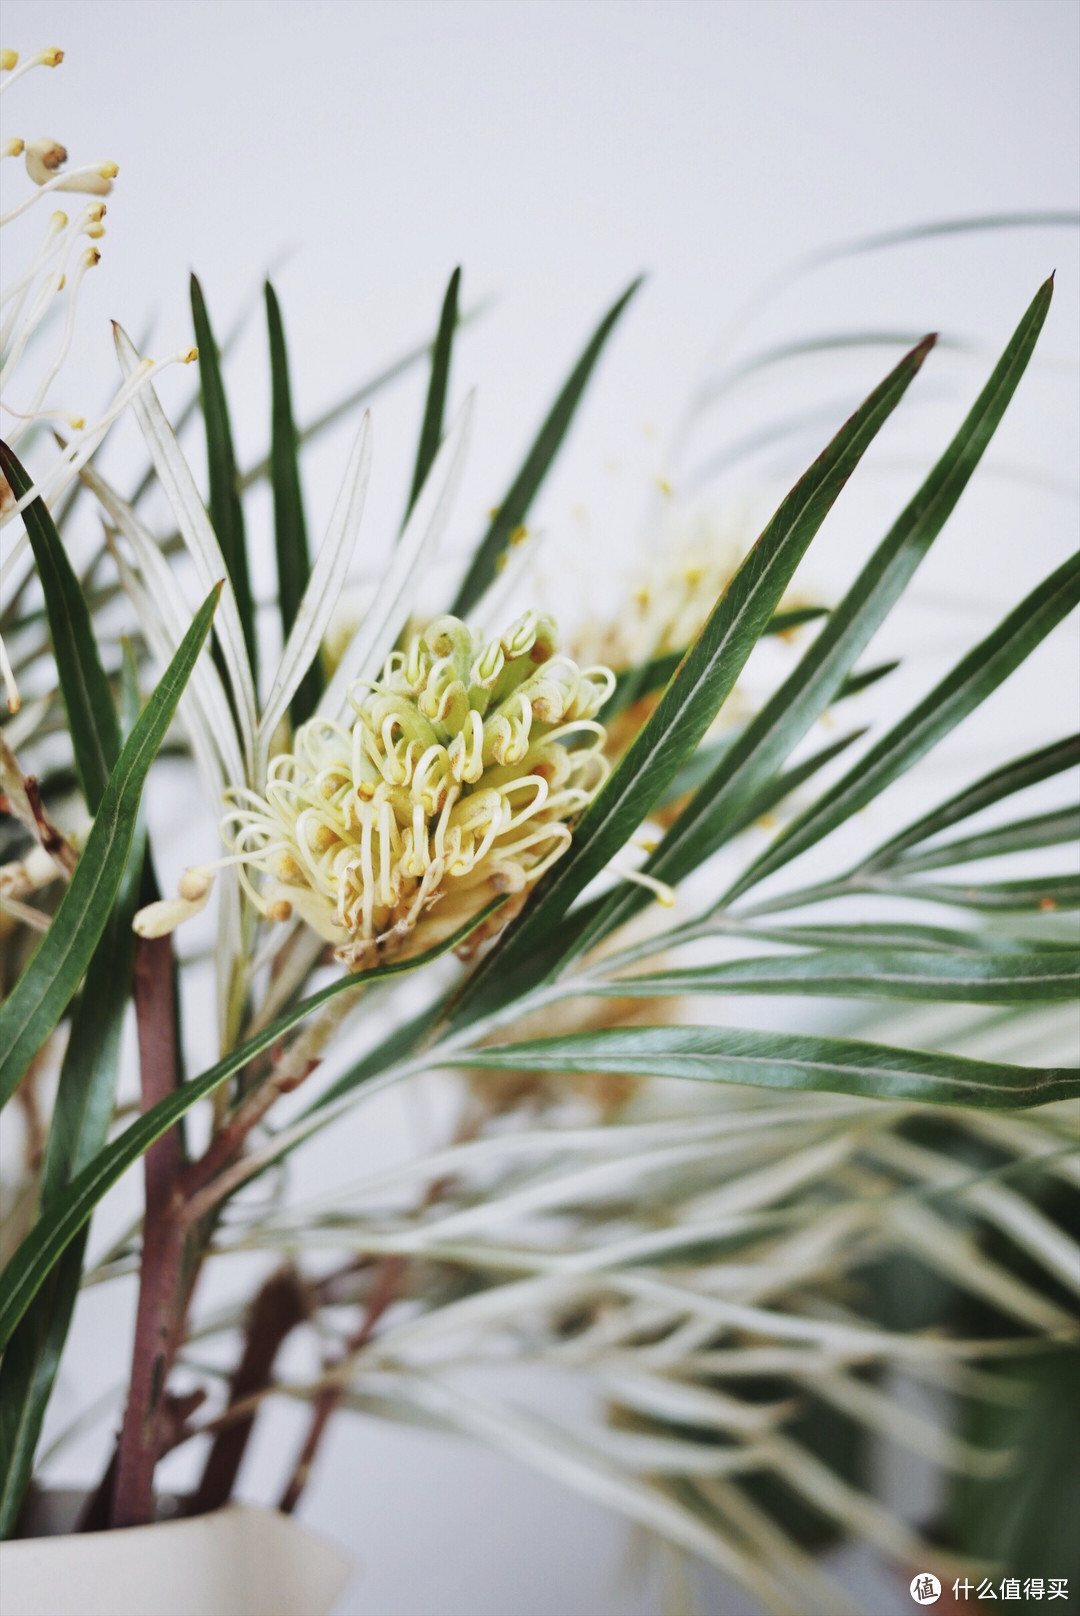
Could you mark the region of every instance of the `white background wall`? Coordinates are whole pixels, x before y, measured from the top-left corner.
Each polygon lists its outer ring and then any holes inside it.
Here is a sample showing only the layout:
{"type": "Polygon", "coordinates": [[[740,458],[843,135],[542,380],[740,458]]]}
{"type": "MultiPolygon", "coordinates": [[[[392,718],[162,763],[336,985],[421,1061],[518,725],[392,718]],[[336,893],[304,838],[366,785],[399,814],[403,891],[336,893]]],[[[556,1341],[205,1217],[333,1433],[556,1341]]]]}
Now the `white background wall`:
{"type": "MultiPolygon", "coordinates": [[[[823,244],[940,217],[1076,206],[1078,9],[1067,0],[575,0],[367,0],[5,0],[5,43],[26,51],[54,42],[69,53],[60,70],[28,80],[4,113],[8,132],[61,138],[76,161],[107,155],[120,163],[102,265],[87,282],[79,342],[56,401],[90,411],[114,372],[106,319],[116,317],[136,336],[155,314],[151,353],[189,341],[186,271],[195,268],[222,330],[284,248],[292,252],[277,272],[301,420],[431,332],[450,268],[464,264],[466,304],[494,295],[495,307],[460,339],[453,392],[479,384],[479,427],[448,550],[460,553],[504,488],[543,412],[600,311],[643,268],[650,278],[618,331],[573,437],[534,514],[551,539],[540,564],[549,596],[605,597],[611,574],[624,575],[658,476],[682,493],[691,465],[769,420],[821,401],[840,418],[898,356],[887,348],[780,369],[704,421],[693,455],[675,462],[666,446],[690,391],[708,371],[720,330],[778,267],[823,244]]],[[[919,382],[924,400],[891,426],[828,525],[808,567],[815,588],[838,590],[915,483],[927,450],[943,444],[1039,282],[1056,266],[1059,287],[1037,362],[946,539],[921,572],[889,647],[919,658],[906,691],[922,688],[1076,542],[1077,232],[1059,229],[962,236],[847,260],[809,275],[735,335],[736,355],[789,337],[841,330],[944,331],[977,351],[937,355],[919,382]]],[[[542,1616],[659,1610],[657,1593],[616,1580],[626,1535],[608,1516],[505,1462],[428,1435],[340,1422],[309,1495],[305,1515],[351,1548],[362,1568],[341,1609],[350,1616],[542,1616]]],[[[1060,635],[933,768],[971,773],[990,744],[1060,735],[1076,702],[1076,643],[1060,635]]],[[[423,395],[420,372],[375,405],[375,474],[361,548],[377,558],[396,529],[423,395]]],[[[775,456],[745,460],[707,491],[707,506],[722,523],[747,500],[759,507],[819,451],[831,427],[825,422],[775,456]]],[[[125,1352],[126,1300],[90,1298],[65,1399],[113,1379],[125,1352]]],[[[263,452],[268,417],[261,314],[239,347],[229,377],[241,460],[263,452]]],[[[347,446],[339,432],[309,459],[304,473],[317,536],[329,510],[347,446]]],[[[293,1445],[296,1429],[280,1422],[258,1448],[247,1482],[254,1495],[293,1445]]],[[[166,804],[155,809],[175,839],[163,856],[166,876],[193,859],[166,804]]],[[[186,398],[191,379],[172,373],[162,391],[172,408],[186,398]]],[[[122,431],[109,449],[116,472],[135,450],[122,431]]]]}

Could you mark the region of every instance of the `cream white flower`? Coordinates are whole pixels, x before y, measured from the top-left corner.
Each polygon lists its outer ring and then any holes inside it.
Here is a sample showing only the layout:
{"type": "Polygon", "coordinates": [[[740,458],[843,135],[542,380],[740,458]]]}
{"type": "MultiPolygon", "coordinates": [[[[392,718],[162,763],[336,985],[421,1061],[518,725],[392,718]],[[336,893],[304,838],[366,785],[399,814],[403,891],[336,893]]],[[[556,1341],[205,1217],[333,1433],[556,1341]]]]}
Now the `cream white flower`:
{"type": "Polygon", "coordinates": [[[500,638],[487,643],[458,618],[442,616],[386,660],[380,680],[354,682],[348,697],[355,716],[350,725],[318,716],[299,728],[292,751],[272,759],[265,795],[236,789],[222,830],[250,899],[268,920],[286,920],[295,912],[337,948],[337,957],[355,971],[406,948],[417,953],[454,930],[498,894],[523,893],[571,844],[570,821],[588,804],[607,776],[603,726],[594,720],[615,682],[606,667],[582,669],[559,652],[553,621],[529,612],[500,638]]]}

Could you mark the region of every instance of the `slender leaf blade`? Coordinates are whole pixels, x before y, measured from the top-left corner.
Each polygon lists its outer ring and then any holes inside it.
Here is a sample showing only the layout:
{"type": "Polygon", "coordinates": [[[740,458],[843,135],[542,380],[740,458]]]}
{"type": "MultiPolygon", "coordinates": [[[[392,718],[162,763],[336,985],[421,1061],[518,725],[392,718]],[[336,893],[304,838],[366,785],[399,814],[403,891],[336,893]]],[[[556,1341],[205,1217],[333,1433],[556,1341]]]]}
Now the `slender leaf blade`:
{"type": "Polygon", "coordinates": [[[892,866],[897,875],[905,877],[913,873],[951,867],[984,859],[1076,842],[1080,837],[1080,808],[1066,808],[993,827],[979,833],[932,846],[920,852],[906,855],[892,866]]]}
{"type": "MultiPolygon", "coordinates": [[[[1048,311],[1053,289],[1052,277],[1037,292],[982,392],[951,443],[876,550],[801,661],[720,762],[646,866],[649,874],[673,885],[724,843],[741,820],[740,808],[774,772],[835,697],[856,660],[907,585],[952,512],[985,451],[1028,364],[1048,311]]],[[[646,901],[640,892],[625,891],[609,923],[626,918],[646,901]]]]}
{"type": "Polygon", "coordinates": [[[16,1326],[58,1260],[88,1220],[95,1205],[141,1155],[196,1104],[290,1031],[297,1023],[344,990],[415,970],[461,944],[505,899],[496,898],[439,945],[412,959],[384,964],[364,973],[346,974],[286,1012],[197,1077],[190,1079],[137,1119],[78,1173],[48,1213],[43,1216],[16,1250],[0,1276],[0,1351],[7,1345],[16,1326]]]}
{"type": "Polygon", "coordinates": [[[508,1045],[442,1053],[441,1064],[541,1072],[599,1072],[753,1085],[793,1092],[838,1092],[891,1101],[902,1100],[997,1109],[1026,1107],[1080,1096],[1080,1070],[1023,1067],[975,1060],[942,1053],[910,1050],[856,1040],[703,1026],[614,1028],[508,1045]]]}
{"type": "Polygon", "coordinates": [[[865,891],[976,910],[1013,912],[1029,910],[1046,913],[1080,908],[1080,875],[1040,876],[1006,882],[973,882],[965,885],[872,878],[860,887],[857,881],[853,884],[852,891],[865,891]]]}
{"type": "Polygon", "coordinates": [[[457,326],[461,270],[459,265],[453,271],[445,294],[432,355],[431,371],[413,477],[403,524],[407,520],[425,482],[441,442],[453,342],[457,326]]]}
{"type": "Polygon", "coordinates": [[[110,776],[85,847],[50,926],[11,994],[0,1008],[0,1106],[8,1102],[36,1051],[56,1026],[88,966],[117,897],[132,842],[143,785],[210,626],[221,586],[211,592],[131,733],[110,776]]]}
{"type": "MultiPolygon", "coordinates": [[[[110,773],[120,753],[120,731],[109,683],[101,663],[89,609],[78,580],[44,500],[38,498],[25,509],[24,518],[45,600],[45,607],[80,788],[91,814],[96,813],[110,773]]],[[[8,445],[0,442],[0,465],[17,499],[28,492],[33,483],[8,445]]]]}
{"type": "Polygon", "coordinates": [[[824,837],[861,809],[950,732],[1017,668],[1042,640],[1080,601],[1080,556],[1075,555],[1059,567],[984,639],[838,783],[787,828],[732,886],[722,902],[728,903],[824,837]]]}
{"type": "Polygon", "coordinates": [[[806,948],[910,950],[921,952],[932,950],[949,955],[958,954],[1049,952],[1072,948],[1072,944],[1061,940],[1023,936],[1014,937],[997,930],[966,931],[911,922],[859,921],[812,924],[739,926],[736,931],[740,936],[806,948]]]}
{"type": "Polygon", "coordinates": [[[244,522],[227,400],[221,370],[220,359],[201,286],[195,274],[190,275],[190,297],[199,364],[202,406],[206,438],[209,482],[209,513],[234,591],[250,667],[257,683],[257,642],[254,605],[249,570],[244,522]]]}
{"type": "MultiPolygon", "coordinates": [[[[42,1175],[41,1210],[47,1213],[72,1177],[105,1146],[112,1117],[123,1019],[131,988],[134,942],[131,924],[138,900],[145,839],[137,830],[116,904],[88,968],[84,988],[76,1009],[62,1066],[42,1175]]],[[[86,1233],[85,1227],[64,1253],[18,1327],[0,1362],[0,1538],[12,1535],[31,1474],[40,1431],[68,1332],[81,1279],[86,1233]]]]}
{"type": "Polygon", "coordinates": [[[589,994],[657,996],[740,993],[898,999],[989,1004],[1066,1001],[1080,997],[1080,950],[1064,950],[1023,953],[953,955],[939,951],[926,953],[865,947],[860,949],[824,949],[804,954],[768,956],[628,977],[601,983],[590,980],[582,985],[589,994]]]}
{"type": "MultiPolygon", "coordinates": [[[[712,612],[650,718],[578,824],[570,849],[542,881],[530,904],[472,980],[471,990],[495,969],[505,974],[532,956],[578,895],[625,843],[708,729],[773,613],[798,564],[859,460],[918,372],[934,340],[928,336],[877,387],[786,497],[712,612]]],[[[610,915],[622,913],[622,894],[616,892],[576,944],[579,953],[607,929],[610,915]]]]}
{"type": "Polygon", "coordinates": [[[496,576],[501,559],[521,525],[563,441],[593,370],[612,330],[641,283],[639,276],[605,314],[548,414],[517,476],[509,489],[476,553],[451,609],[454,616],[465,617],[472,611],[496,576]]]}
{"type": "MultiPolygon", "coordinates": [[[[268,280],[264,286],[271,374],[271,432],[270,475],[274,513],[274,529],[278,584],[278,601],[283,643],[287,643],[312,571],[299,467],[299,439],[293,412],[287,350],[280,305],[273,286],[268,280]]],[[[303,722],[313,711],[323,687],[322,671],[317,657],[313,659],[303,677],[292,701],[291,711],[294,725],[303,722]]]]}
{"type": "MultiPolygon", "coordinates": [[[[687,648],[660,653],[646,662],[618,671],[613,691],[597,716],[601,722],[608,723],[633,702],[663,689],[667,684],[686,654],[687,648]]],[[[828,615],[828,607],[812,606],[775,612],[763,632],[768,636],[789,634],[798,627],[828,615]]]]}
{"type": "Polygon", "coordinates": [[[882,844],[860,867],[865,870],[884,868],[911,847],[945,830],[995,803],[1080,764],[1080,734],[1075,734],[1036,750],[991,771],[882,844]]]}

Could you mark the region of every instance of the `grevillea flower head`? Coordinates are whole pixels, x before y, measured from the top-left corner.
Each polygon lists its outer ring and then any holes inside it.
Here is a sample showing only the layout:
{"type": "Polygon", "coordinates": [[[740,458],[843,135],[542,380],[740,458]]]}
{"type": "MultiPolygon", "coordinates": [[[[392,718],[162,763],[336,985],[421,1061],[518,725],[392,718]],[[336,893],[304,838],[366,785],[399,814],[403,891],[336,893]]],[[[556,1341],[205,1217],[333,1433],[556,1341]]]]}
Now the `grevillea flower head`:
{"type": "Polygon", "coordinates": [[[613,688],[614,677],[606,667],[581,668],[559,652],[553,620],[530,611],[501,637],[487,642],[457,618],[442,616],[388,658],[378,681],[357,681],[350,690],[351,724],[316,716],[298,729],[292,751],[272,759],[265,795],[234,789],[222,829],[250,898],[267,919],[284,920],[297,913],[337,949],[337,957],[355,971],[397,952],[421,952],[462,925],[498,894],[525,896],[526,888],[565,852],[571,841],[570,821],[588,804],[607,776],[603,726],[594,718],[613,688]]]}

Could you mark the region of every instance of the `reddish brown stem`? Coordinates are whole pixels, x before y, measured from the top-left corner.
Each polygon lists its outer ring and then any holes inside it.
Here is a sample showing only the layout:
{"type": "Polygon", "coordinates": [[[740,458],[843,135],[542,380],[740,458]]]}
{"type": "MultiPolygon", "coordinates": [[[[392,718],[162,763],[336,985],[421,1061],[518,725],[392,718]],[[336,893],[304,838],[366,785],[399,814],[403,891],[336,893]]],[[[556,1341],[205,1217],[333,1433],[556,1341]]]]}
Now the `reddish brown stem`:
{"type": "Polygon", "coordinates": [[[237,1155],[247,1137],[263,1118],[281,1095],[296,1089],[319,1064],[314,1059],[299,1073],[288,1073],[281,1076],[270,1075],[244,1100],[233,1115],[215,1134],[204,1154],[183,1171],[181,1185],[187,1205],[186,1215],[190,1223],[196,1222],[214,1206],[224,1190],[214,1182],[237,1155]]]}
{"type": "MultiPolygon", "coordinates": [[[[317,1396],[307,1435],[279,1504],[279,1509],[286,1514],[294,1511],[306,1486],[319,1447],[330,1419],[342,1400],[346,1387],[342,1384],[327,1388],[317,1396]]],[[[395,1299],[406,1267],[405,1258],[391,1257],[383,1261],[360,1326],[350,1339],[346,1357],[358,1352],[369,1340],[381,1316],[395,1299]]]]}
{"type": "MultiPolygon", "coordinates": [[[[291,1331],[308,1317],[309,1305],[307,1293],[294,1269],[284,1269],[271,1276],[257,1296],[248,1317],[243,1355],[230,1383],[229,1408],[238,1405],[266,1389],[271,1383],[273,1365],[280,1347],[291,1331]]],[[[198,1489],[189,1500],[185,1512],[196,1516],[220,1508],[230,1500],[255,1420],[254,1412],[220,1428],[212,1445],[198,1489]]]]}
{"type": "MultiPolygon", "coordinates": [[[[167,1378],[178,1343],[184,1288],[185,1221],[178,1179],[184,1163],[180,1129],[174,1126],[149,1148],[144,1158],[145,1208],[140,1284],[128,1402],[119,1442],[110,1524],[116,1527],[148,1523],[154,1516],[153,1477],[166,1440],[163,1421],[167,1378]]],[[[171,937],[136,940],[133,993],[137,1022],[143,1110],[148,1110],[175,1089],[177,1081],[177,1029],[171,937]]]]}

